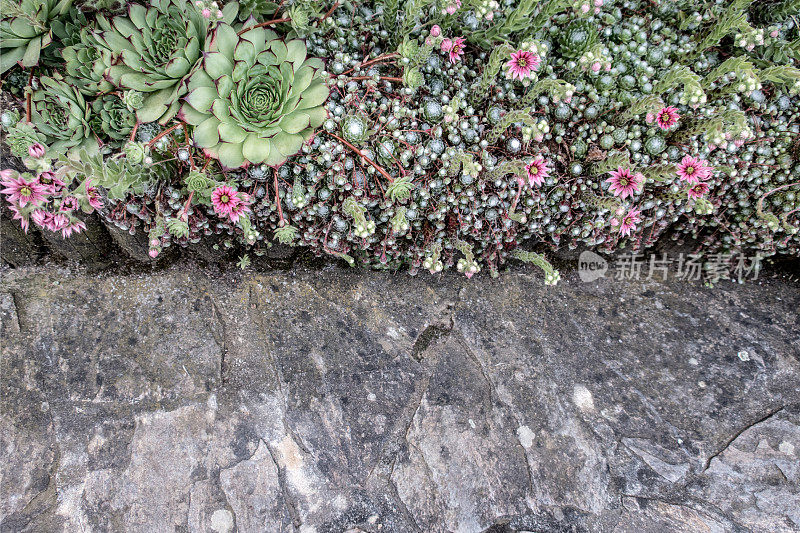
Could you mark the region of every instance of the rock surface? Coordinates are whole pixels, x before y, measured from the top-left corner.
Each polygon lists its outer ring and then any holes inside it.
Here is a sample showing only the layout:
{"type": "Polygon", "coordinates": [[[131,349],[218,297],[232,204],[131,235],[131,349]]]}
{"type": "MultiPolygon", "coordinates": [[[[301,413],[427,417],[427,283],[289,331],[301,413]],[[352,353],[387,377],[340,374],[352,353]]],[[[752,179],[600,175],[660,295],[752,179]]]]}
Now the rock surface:
{"type": "Polygon", "coordinates": [[[800,285],[789,280],[767,280],[738,286],[722,282],[715,290],[680,281],[580,282],[573,272],[557,288],[544,287],[540,274],[522,267],[495,280],[396,275],[335,269],[214,274],[183,263],[155,273],[91,275],[53,267],[6,271],[0,292],[2,405],[0,412],[0,531],[191,532],[648,532],[799,531],[800,520],[800,285]]]}

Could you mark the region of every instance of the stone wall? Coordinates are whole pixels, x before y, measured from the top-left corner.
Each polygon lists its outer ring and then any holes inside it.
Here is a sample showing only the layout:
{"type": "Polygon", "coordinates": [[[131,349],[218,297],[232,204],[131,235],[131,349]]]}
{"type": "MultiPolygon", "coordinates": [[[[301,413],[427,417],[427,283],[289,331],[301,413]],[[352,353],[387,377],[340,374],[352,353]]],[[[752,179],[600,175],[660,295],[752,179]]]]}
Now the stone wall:
{"type": "Polygon", "coordinates": [[[517,268],[496,280],[397,275],[334,268],[219,274],[183,262],[153,274],[93,274],[56,267],[5,270],[0,297],[2,344],[0,431],[0,531],[195,532],[535,532],[800,531],[800,361],[798,350],[800,287],[792,280],[778,279],[708,289],[698,284],[653,281],[581,283],[573,272],[558,287],[546,287],[535,269],[517,268]]]}

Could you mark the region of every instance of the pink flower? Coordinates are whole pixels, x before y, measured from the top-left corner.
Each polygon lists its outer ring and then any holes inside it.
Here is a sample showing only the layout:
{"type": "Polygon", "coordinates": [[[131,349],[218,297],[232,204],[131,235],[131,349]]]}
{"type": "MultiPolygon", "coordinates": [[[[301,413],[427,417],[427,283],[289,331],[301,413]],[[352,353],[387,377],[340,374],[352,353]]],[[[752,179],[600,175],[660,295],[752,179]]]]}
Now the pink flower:
{"type": "Polygon", "coordinates": [[[636,209],[630,209],[627,214],[624,215],[621,222],[616,219],[612,219],[612,225],[619,225],[619,231],[622,236],[629,236],[631,232],[636,229],[636,225],[641,221],[640,217],[641,211],[636,209]]]}
{"type": "Polygon", "coordinates": [[[51,231],[56,232],[60,231],[65,228],[70,224],[69,218],[65,214],[61,213],[56,213],[49,217],[44,226],[51,231]]]}
{"type": "Polygon", "coordinates": [[[65,186],[64,182],[58,179],[54,173],[49,171],[44,171],[39,174],[38,179],[39,183],[45,188],[46,194],[55,195],[59,193],[65,186]]]}
{"type": "Polygon", "coordinates": [[[28,151],[29,155],[33,158],[37,159],[43,157],[46,151],[45,147],[40,143],[36,142],[29,146],[28,151]]]}
{"type": "Polygon", "coordinates": [[[71,219],[66,226],[61,229],[62,237],[65,239],[69,237],[74,233],[79,233],[87,228],[83,222],[77,219],[71,219]]]}
{"type": "Polygon", "coordinates": [[[14,213],[13,220],[19,220],[21,226],[25,233],[27,233],[29,226],[29,221],[28,217],[24,215],[20,212],[20,208],[15,204],[10,204],[9,209],[14,213]]]}
{"type": "Polygon", "coordinates": [[[633,173],[628,169],[620,167],[615,171],[610,172],[611,177],[605,181],[609,184],[609,189],[614,195],[624,199],[628,196],[633,196],[634,192],[638,192],[642,190],[642,186],[644,181],[644,176],[640,173],[633,173]]]}
{"type": "Polygon", "coordinates": [[[541,186],[549,175],[550,170],[547,161],[540,157],[530,162],[525,168],[529,184],[532,188],[533,185],[541,186]]]}
{"type": "Polygon", "coordinates": [[[656,113],[655,120],[659,127],[663,130],[667,130],[675,125],[680,117],[675,107],[669,106],[663,108],[656,113]]]}
{"type": "Polygon", "coordinates": [[[15,170],[11,169],[3,169],[5,170],[0,170],[0,180],[5,181],[12,179],[16,172],[15,170]]]}
{"type": "Polygon", "coordinates": [[[681,180],[691,183],[698,183],[699,181],[707,179],[711,176],[713,168],[709,166],[707,161],[698,159],[687,155],[681,161],[677,168],[677,174],[681,180]]]}
{"type": "Polygon", "coordinates": [[[600,62],[594,62],[591,66],[591,70],[594,72],[598,72],[600,71],[602,66],[600,62]]]}
{"type": "Polygon", "coordinates": [[[30,215],[35,224],[41,227],[46,227],[49,222],[50,217],[52,217],[52,213],[42,209],[37,209],[30,215]]]}
{"type": "Polygon", "coordinates": [[[461,0],[455,0],[455,3],[451,4],[449,4],[446,8],[446,12],[451,15],[455,13],[461,6],[461,0]]]}
{"type": "Polygon", "coordinates": [[[87,182],[86,186],[86,190],[88,202],[91,207],[97,210],[103,209],[103,203],[98,191],[96,187],[92,186],[87,182]]]}
{"type": "Polygon", "coordinates": [[[210,18],[211,14],[211,13],[210,9],[206,8],[204,9],[203,9],[201,13],[203,17],[207,19],[210,18]]]}
{"type": "Polygon", "coordinates": [[[433,25],[430,31],[430,35],[433,37],[439,37],[441,34],[441,30],[440,26],[436,25],[433,25]]]}
{"type": "Polygon", "coordinates": [[[452,41],[452,45],[449,51],[449,60],[451,64],[455,64],[459,60],[460,56],[464,54],[464,47],[465,39],[462,37],[457,37],[452,41]]]}
{"type": "Polygon", "coordinates": [[[73,196],[62,199],[59,210],[63,212],[69,212],[79,208],[79,204],[78,199],[73,196]]]}
{"type": "Polygon", "coordinates": [[[532,77],[534,72],[538,69],[540,62],[539,56],[528,51],[520,50],[511,54],[511,59],[506,63],[511,79],[517,79],[521,80],[525,78],[532,77]]]}
{"type": "Polygon", "coordinates": [[[706,195],[709,191],[709,185],[704,182],[700,182],[695,184],[687,190],[687,194],[689,198],[695,199],[700,198],[706,195]]]}
{"type": "Polygon", "coordinates": [[[37,180],[33,180],[27,183],[23,176],[19,176],[15,179],[11,179],[5,180],[1,183],[7,187],[0,192],[7,194],[9,203],[17,202],[21,208],[29,203],[36,204],[44,199],[45,187],[39,184],[37,180]]]}
{"type": "Polygon", "coordinates": [[[151,248],[148,253],[149,256],[153,259],[155,259],[159,254],[159,250],[154,248],[151,248]]]}
{"type": "Polygon", "coordinates": [[[227,185],[223,185],[213,190],[211,197],[212,204],[215,211],[219,216],[231,217],[234,210],[240,201],[235,190],[227,185]]]}
{"type": "Polygon", "coordinates": [[[242,197],[231,210],[229,217],[234,224],[237,223],[241,215],[245,213],[250,212],[249,206],[250,202],[249,196],[243,193],[239,193],[242,197]]]}
{"type": "Polygon", "coordinates": [[[453,43],[452,43],[451,39],[447,38],[444,38],[441,43],[440,45],[442,53],[443,52],[449,52],[452,48],[453,43]]]}

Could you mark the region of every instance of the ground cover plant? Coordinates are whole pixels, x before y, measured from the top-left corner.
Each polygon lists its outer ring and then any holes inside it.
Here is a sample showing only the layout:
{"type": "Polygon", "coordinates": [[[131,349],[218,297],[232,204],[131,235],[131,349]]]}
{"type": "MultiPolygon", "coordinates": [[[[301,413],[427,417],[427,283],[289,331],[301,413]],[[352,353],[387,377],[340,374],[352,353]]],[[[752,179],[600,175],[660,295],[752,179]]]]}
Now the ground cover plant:
{"type": "Polygon", "coordinates": [[[171,246],[185,246],[215,237],[218,246],[242,245],[257,256],[278,241],[374,268],[441,271],[452,267],[470,277],[481,270],[494,274],[511,258],[535,263],[544,270],[546,283],[556,283],[559,275],[546,260],[547,249],[584,247],[603,252],[651,247],[664,235],[694,241],[702,254],[800,255],[800,194],[800,0],[540,0],[385,0],[378,2],[303,0],[222,2],[174,0],[124,2],[113,0],[3,0],[0,27],[0,68],[4,101],[13,103],[0,116],[4,143],[29,171],[2,169],[2,193],[20,225],[69,236],[85,229],[85,215],[95,212],[124,231],[147,233],[151,258],[171,246]]]}

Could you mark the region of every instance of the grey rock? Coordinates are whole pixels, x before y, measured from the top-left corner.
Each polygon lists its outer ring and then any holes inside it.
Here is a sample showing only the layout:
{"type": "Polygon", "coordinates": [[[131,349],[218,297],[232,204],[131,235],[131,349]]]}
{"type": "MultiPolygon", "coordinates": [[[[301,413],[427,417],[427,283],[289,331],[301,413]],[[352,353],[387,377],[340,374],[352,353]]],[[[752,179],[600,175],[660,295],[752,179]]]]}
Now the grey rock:
{"type": "Polygon", "coordinates": [[[51,267],[6,270],[0,295],[0,332],[3,338],[0,366],[0,531],[353,532],[525,532],[800,531],[800,355],[798,349],[800,286],[787,279],[771,279],[739,286],[723,283],[714,289],[677,281],[580,282],[574,273],[553,289],[526,268],[506,273],[497,280],[409,276],[336,269],[213,273],[185,262],[151,274],[94,274],[51,267]]]}

